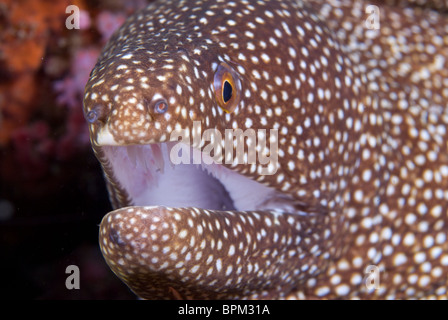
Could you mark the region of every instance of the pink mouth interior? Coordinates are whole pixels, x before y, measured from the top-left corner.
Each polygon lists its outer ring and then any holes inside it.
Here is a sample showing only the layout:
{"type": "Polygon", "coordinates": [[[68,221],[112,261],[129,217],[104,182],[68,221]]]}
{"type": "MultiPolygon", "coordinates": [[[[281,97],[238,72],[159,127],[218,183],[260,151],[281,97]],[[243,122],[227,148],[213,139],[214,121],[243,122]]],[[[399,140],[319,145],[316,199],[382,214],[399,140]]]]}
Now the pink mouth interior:
{"type": "MultiPolygon", "coordinates": [[[[173,164],[170,159],[170,150],[176,142],[169,142],[148,145],[112,146],[104,146],[103,150],[112,167],[115,177],[128,194],[132,205],[138,206],[194,207],[212,210],[275,210],[302,213],[298,211],[291,197],[250,179],[219,164],[173,164]]],[[[190,163],[193,163],[193,152],[200,152],[190,148],[190,163]]]]}

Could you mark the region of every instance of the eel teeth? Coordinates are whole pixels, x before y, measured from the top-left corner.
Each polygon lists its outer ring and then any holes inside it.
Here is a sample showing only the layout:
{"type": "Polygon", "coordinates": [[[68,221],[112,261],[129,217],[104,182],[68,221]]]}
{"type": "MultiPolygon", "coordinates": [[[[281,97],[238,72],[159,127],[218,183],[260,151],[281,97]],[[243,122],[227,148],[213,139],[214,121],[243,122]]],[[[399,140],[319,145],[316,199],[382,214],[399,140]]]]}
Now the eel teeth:
{"type": "Polygon", "coordinates": [[[160,144],[151,144],[150,147],[152,152],[153,160],[154,158],[154,163],[156,167],[156,171],[157,171],[163,174],[164,172],[164,158],[160,144]]]}
{"type": "Polygon", "coordinates": [[[137,166],[137,157],[138,159],[137,153],[139,148],[136,146],[128,146],[127,149],[127,154],[130,161],[136,168],[137,166]]]}

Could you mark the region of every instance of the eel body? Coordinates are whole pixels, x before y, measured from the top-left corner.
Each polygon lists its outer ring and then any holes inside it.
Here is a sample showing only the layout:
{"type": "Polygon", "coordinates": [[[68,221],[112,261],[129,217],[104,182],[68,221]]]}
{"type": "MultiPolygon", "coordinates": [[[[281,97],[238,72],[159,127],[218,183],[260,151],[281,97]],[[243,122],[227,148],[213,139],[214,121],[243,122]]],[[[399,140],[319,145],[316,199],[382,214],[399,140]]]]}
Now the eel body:
{"type": "MultiPolygon", "coordinates": [[[[155,1],[129,18],[104,49],[86,87],[83,110],[89,123],[93,149],[102,166],[114,210],[104,217],[100,227],[100,245],[108,266],[139,296],[146,299],[192,298],[200,299],[317,298],[357,298],[366,299],[447,298],[448,278],[448,133],[448,19],[445,6],[437,11],[408,3],[371,5],[365,1],[187,0],[155,1]],[[179,147],[177,132],[183,132],[192,140],[183,141],[181,153],[190,160],[204,153],[205,142],[197,140],[207,129],[224,134],[227,129],[255,132],[267,141],[258,154],[271,157],[272,163],[213,162],[172,163],[173,148],[179,147]]],[[[244,139],[244,160],[254,140],[244,139]]]]}

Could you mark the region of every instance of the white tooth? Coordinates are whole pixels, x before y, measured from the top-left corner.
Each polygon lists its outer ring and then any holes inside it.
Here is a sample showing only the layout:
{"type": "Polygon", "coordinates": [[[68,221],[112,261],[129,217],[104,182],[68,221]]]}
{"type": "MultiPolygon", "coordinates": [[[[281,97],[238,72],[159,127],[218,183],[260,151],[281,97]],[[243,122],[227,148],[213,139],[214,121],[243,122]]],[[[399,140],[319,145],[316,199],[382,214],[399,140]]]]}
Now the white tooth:
{"type": "Polygon", "coordinates": [[[156,176],[156,168],[154,164],[154,161],[151,147],[149,146],[143,146],[139,149],[141,149],[141,158],[140,156],[141,162],[141,166],[145,169],[146,173],[150,178],[150,179],[154,181],[154,186],[158,188],[158,180],[156,176]]]}
{"type": "Polygon", "coordinates": [[[174,142],[169,142],[165,143],[167,150],[167,155],[166,155],[169,163],[172,169],[174,170],[175,166],[175,165],[171,160],[171,156],[170,158],[171,151],[175,144],[174,142]]]}
{"type": "Polygon", "coordinates": [[[153,161],[151,150],[152,149],[148,148],[145,147],[143,151],[142,149],[141,160],[142,166],[149,172],[153,175],[153,171],[154,171],[153,167],[151,164],[153,161]]]}
{"type": "Polygon", "coordinates": [[[138,166],[145,168],[144,163],[144,155],[142,149],[142,147],[138,146],[134,146],[135,150],[135,158],[136,156],[138,166]]]}
{"type": "Polygon", "coordinates": [[[163,160],[165,166],[167,163],[170,165],[171,169],[174,169],[175,166],[174,165],[171,161],[170,158],[170,152],[171,148],[169,143],[161,143],[160,145],[162,150],[163,160]]]}
{"type": "Polygon", "coordinates": [[[161,173],[164,173],[164,161],[162,151],[160,147],[160,144],[152,144],[151,147],[157,169],[160,170],[161,173]]]}
{"type": "Polygon", "coordinates": [[[135,167],[137,162],[136,147],[134,146],[129,146],[128,145],[127,150],[128,157],[131,163],[132,163],[135,167]]]}

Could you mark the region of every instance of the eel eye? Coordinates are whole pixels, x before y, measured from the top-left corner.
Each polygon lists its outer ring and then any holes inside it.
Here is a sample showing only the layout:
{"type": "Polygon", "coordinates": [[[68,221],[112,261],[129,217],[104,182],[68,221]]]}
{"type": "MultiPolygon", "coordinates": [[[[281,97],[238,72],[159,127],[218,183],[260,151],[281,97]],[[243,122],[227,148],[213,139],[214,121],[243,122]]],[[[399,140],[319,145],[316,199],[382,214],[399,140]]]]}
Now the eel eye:
{"type": "Polygon", "coordinates": [[[240,99],[241,86],[241,82],[239,81],[237,73],[226,63],[221,63],[218,67],[216,72],[214,76],[214,87],[216,100],[218,104],[226,113],[230,113],[234,111],[238,104],[240,99]]]}
{"type": "Polygon", "coordinates": [[[168,105],[167,101],[163,99],[158,101],[154,104],[154,111],[159,114],[165,113],[168,109],[168,105]]]}

